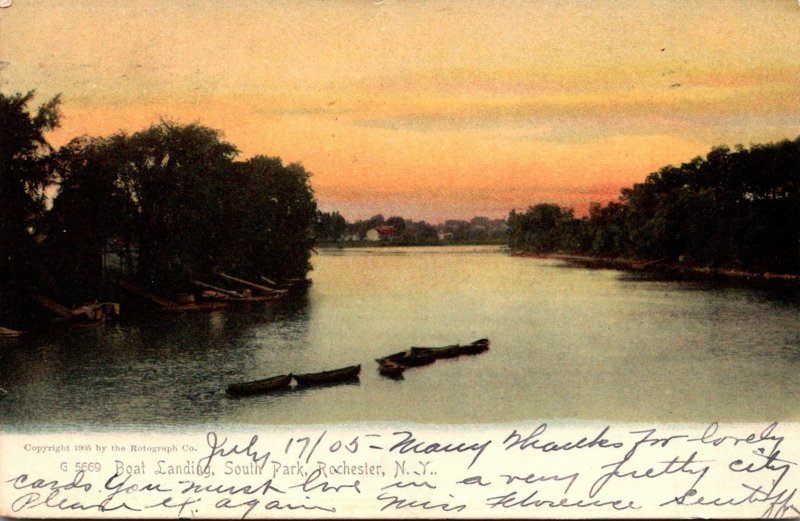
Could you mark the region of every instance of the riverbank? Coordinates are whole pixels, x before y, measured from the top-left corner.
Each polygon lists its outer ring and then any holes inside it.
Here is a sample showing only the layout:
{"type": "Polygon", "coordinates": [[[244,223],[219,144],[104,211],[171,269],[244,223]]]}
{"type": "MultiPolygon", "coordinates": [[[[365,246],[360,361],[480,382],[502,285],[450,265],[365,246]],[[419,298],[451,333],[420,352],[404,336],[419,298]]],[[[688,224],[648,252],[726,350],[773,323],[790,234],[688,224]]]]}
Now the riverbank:
{"type": "Polygon", "coordinates": [[[489,240],[485,241],[468,241],[464,242],[448,241],[444,240],[440,241],[420,242],[386,241],[346,241],[342,242],[336,241],[317,241],[314,248],[365,248],[388,247],[442,247],[465,246],[503,246],[507,245],[507,240],[503,240],[493,241],[489,240]]]}
{"type": "Polygon", "coordinates": [[[313,281],[308,278],[292,278],[276,282],[263,277],[257,283],[223,273],[218,273],[213,285],[195,280],[192,285],[177,293],[164,295],[156,294],[145,288],[120,279],[110,283],[103,293],[107,300],[100,302],[96,301],[73,307],[60,303],[51,298],[38,294],[30,294],[21,299],[18,308],[0,317],[0,339],[14,339],[33,334],[61,331],[71,332],[99,327],[108,322],[161,314],[173,315],[195,312],[214,312],[233,307],[271,306],[291,294],[295,295],[305,291],[313,281]]]}
{"type": "Polygon", "coordinates": [[[674,276],[704,278],[722,278],[736,280],[774,280],[800,282],[800,275],[794,274],[783,274],[766,272],[762,273],[731,269],[694,266],[679,262],[675,262],[668,259],[649,260],[622,258],[597,257],[555,253],[541,253],[516,251],[511,253],[512,256],[559,260],[593,269],[612,269],[626,271],[646,272],[674,276]]]}

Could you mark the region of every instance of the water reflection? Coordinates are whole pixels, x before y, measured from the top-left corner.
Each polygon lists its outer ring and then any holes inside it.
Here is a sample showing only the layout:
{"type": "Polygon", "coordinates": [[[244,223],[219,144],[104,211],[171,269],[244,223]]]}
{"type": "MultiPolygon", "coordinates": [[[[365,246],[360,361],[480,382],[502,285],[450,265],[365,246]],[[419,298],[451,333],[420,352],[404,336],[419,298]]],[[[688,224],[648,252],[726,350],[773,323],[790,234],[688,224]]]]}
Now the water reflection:
{"type": "Polygon", "coordinates": [[[774,284],[762,286],[669,280],[606,270],[567,269],[558,261],[511,257],[498,248],[456,248],[362,249],[323,251],[315,258],[314,283],[305,294],[271,307],[259,306],[209,314],[154,315],[72,335],[40,335],[0,345],[0,386],[9,392],[0,402],[0,421],[8,425],[56,424],[279,423],[379,420],[452,423],[544,418],[675,421],[800,419],[800,330],[798,289],[774,284]],[[226,397],[226,385],[281,374],[331,369],[362,363],[360,383],[235,399],[226,397]],[[373,359],[417,345],[464,344],[482,336],[492,338],[492,350],[481,356],[438,361],[430,366],[407,370],[402,381],[381,377],[373,359]]]}

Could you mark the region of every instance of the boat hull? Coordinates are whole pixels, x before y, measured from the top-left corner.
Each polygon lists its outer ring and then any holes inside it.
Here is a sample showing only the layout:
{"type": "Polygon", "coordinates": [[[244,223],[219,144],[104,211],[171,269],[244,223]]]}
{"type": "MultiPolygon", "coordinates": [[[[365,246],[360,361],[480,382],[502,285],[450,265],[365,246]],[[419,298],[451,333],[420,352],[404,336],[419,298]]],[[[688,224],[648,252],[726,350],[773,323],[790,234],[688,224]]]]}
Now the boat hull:
{"type": "Polygon", "coordinates": [[[375,360],[380,364],[389,361],[408,367],[416,367],[431,364],[437,360],[436,354],[428,352],[424,353],[416,353],[409,351],[405,351],[403,352],[397,353],[377,359],[375,360]]]}
{"type": "Polygon", "coordinates": [[[299,387],[307,387],[352,381],[358,378],[361,368],[360,364],[339,369],[314,373],[310,373],[295,375],[293,376],[299,387]]]}
{"type": "Polygon", "coordinates": [[[265,379],[249,382],[232,384],[227,387],[226,392],[229,396],[237,397],[250,396],[285,390],[289,389],[293,377],[292,373],[287,375],[280,375],[265,379]]]}
{"type": "Polygon", "coordinates": [[[393,378],[401,378],[403,373],[407,367],[403,365],[389,360],[387,360],[379,363],[379,372],[381,375],[393,378]]]}

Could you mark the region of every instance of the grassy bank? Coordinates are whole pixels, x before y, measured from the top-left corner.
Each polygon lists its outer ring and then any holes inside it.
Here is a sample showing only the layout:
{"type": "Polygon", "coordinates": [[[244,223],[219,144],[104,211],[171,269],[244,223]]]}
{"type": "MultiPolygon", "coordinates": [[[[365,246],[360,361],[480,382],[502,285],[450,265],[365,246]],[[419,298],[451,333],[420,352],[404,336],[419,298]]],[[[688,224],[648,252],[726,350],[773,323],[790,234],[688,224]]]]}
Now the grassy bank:
{"type": "Polygon", "coordinates": [[[512,256],[548,259],[559,260],[592,269],[610,269],[645,272],[675,276],[706,278],[723,278],[739,280],[769,280],[800,281],[800,275],[764,272],[755,272],[732,269],[697,266],[665,259],[651,260],[586,256],[556,253],[541,253],[516,251],[511,253],[512,256]]]}

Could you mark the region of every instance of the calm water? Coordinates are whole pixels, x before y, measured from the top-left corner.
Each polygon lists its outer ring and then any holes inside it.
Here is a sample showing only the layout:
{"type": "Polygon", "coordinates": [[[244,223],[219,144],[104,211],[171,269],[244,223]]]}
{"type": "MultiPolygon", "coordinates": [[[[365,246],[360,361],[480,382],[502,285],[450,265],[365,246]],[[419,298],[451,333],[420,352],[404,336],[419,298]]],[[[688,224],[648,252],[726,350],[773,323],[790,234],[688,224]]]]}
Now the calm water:
{"type": "Polygon", "coordinates": [[[0,343],[0,384],[8,393],[0,399],[0,424],[19,426],[79,424],[102,425],[341,422],[361,420],[435,422],[488,422],[549,418],[661,421],[722,421],[800,420],[800,299],[795,291],[776,292],[760,289],[638,279],[622,272],[573,268],[556,261],[515,258],[495,247],[324,250],[314,259],[313,284],[306,295],[278,306],[220,313],[163,316],[106,326],[102,330],[0,343]],[[287,373],[328,369],[358,363],[363,367],[359,384],[234,400],[222,392],[228,383],[287,373]],[[492,339],[492,350],[479,356],[437,361],[433,366],[407,369],[404,381],[379,377],[373,359],[412,346],[467,342],[482,337],[492,339]]]}

